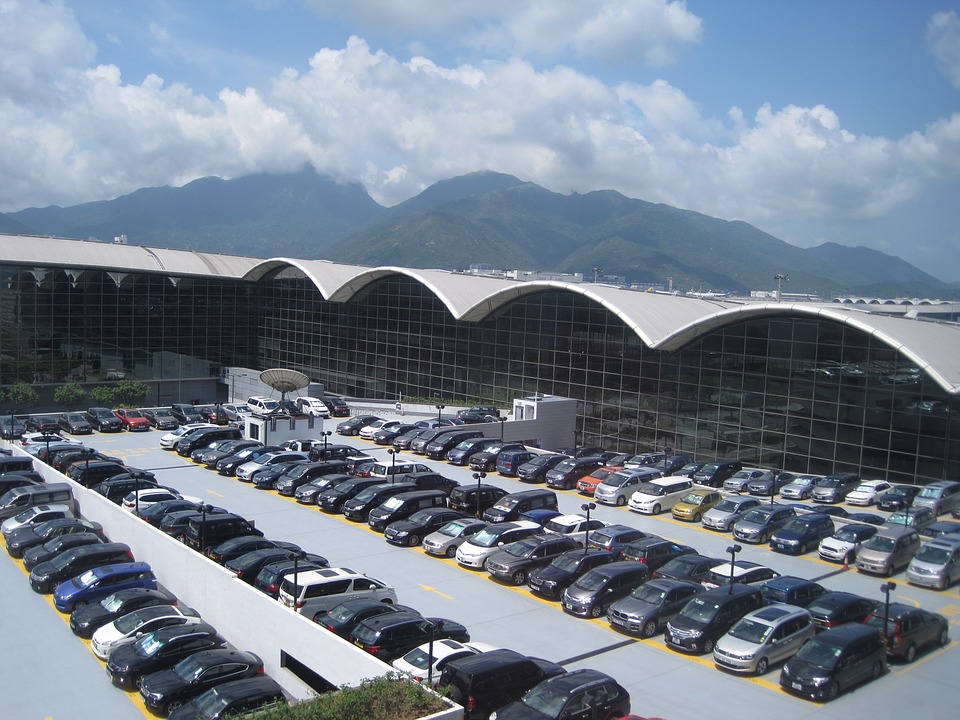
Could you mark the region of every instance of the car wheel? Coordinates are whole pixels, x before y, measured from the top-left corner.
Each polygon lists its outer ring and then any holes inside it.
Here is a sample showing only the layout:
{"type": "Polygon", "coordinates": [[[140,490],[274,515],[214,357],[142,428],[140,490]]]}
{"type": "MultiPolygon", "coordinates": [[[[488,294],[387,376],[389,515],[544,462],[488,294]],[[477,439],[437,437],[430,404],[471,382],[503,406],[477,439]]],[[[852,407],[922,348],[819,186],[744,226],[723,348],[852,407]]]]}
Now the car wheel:
{"type": "Polygon", "coordinates": [[[880,677],[883,673],[883,663],[878,660],[873,665],[871,672],[871,679],[876,679],[880,677]]]}
{"type": "Polygon", "coordinates": [[[657,504],[653,507],[652,511],[652,515],[659,515],[661,512],[661,508],[659,504],[657,504]]]}
{"type": "Polygon", "coordinates": [[[715,643],[713,639],[708,639],[704,641],[703,647],[703,651],[706,655],[713,651],[715,643]]]}
{"type": "Polygon", "coordinates": [[[136,688],[140,688],[142,685],[144,677],[143,675],[139,675],[141,676],[137,676],[134,683],[136,688]]]}
{"type": "Polygon", "coordinates": [[[910,643],[906,649],[904,655],[904,659],[906,663],[912,663],[916,659],[917,649],[915,643],[910,643]]]}
{"type": "Polygon", "coordinates": [[[598,618],[602,615],[603,611],[602,607],[598,603],[591,606],[589,613],[591,618],[598,618]]]}
{"type": "Polygon", "coordinates": [[[410,535],[407,542],[408,546],[413,547],[419,545],[420,541],[419,536],[415,535],[410,535]]]}
{"type": "Polygon", "coordinates": [[[180,542],[181,543],[186,544],[186,535],[182,533],[176,536],[176,540],[180,542]]]}
{"type": "Polygon", "coordinates": [[[87,606],[88,602],[85,600],[79,600],[74,603],[73,608],[74,610],[82,608],[87,606]]]}
{"type": "Polygon", "coordinates": [[[700,513],[696,513],[693,517],[693,521],[694,523],[698,523],[700,522],[702,518],[700,513]]]}
{"type": "Polygon", "coordinates": [[[885,576],[889,576],[891,575],[893,570],[892,565],[887,565],[883,567],[882,575],[885,576]]]}
{"type": "Polygon", "coordinates": [[[641,634],[643,638],[648,638],[652,637],[656,633],[658,629],[658,623],[654,620],[650,620],[646,623],[645,623],[641,630],[641,634]]]}
{"type": "Polygon", "coordinates": [[[445,553],[447,558],[454,558],[456,555],[457,549],[455,546],[451,546],[447,548],[445,553]]]}
{"type": "Polygon", "coordinates": [[[617,507],[621,507],[625,505],[626,503],[626,498],[623,496],[618,496],[616,499],[616,503],[615,503],[617,507]]]}
{"type": "Polygon", "coordinates": [[[768,667],[768,660],[765,658],[761,658],[756,665],[755,673],[758,675],[764,675],[768,667]]]}
{"type": "Polygon", "coordinates": [[[172,700],[166,707],[166,713],[169,714],[178,708],[183,705],[182,701],[176,700],[172,700]]]}
{"type": "Polygon", "coordinates": [[[808,549],[807,545],[803,542],[800,546],[799,550],[799,554],[803,555],[807,553],[808,549]]]}
{"type": "Polygon", "coordinates": [[[520,585],[524,584],[527,578],[526,572],[522,570],[517,570],[512,576],[512,582],[516,585],[520,585]]]}
{"type": "Polygon", "coordinates": [[[764,544],[768,543],[769,539],[769,535],[768,533],[764,533],[762,534],[761,534],[758,540],[759,544],[764,544]]]}
{"type": "Polygon", "coordinates": [[[938,638],[938,643],[940,647],[945,647],[949,642],[949,637],[948,630],[945,626],[941,631],[938,638]]]}
{"type": "Polygon", "coordinates": [[[839,684],[835,681],[828,686],[826,693],[826,700],[830,701],[835,699],[839,693],[839,684]]]}

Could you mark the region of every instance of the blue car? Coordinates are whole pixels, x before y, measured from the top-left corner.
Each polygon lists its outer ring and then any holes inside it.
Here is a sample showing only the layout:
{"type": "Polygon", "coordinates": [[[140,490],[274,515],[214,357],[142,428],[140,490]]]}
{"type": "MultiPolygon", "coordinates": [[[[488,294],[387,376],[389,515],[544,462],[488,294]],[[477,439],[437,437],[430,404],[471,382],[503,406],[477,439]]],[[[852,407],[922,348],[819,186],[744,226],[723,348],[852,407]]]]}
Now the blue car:
{"type": "Polygon", "coordinates": [[[158,589],[157,581],[148,563],[142,562],[126,562],[99,566],[88,570],[78,576],[57,585],[54,594],[54,603],[59,612],[70,613],[76,608],[97,602],[118,591],[133,588],[158,589]]]}

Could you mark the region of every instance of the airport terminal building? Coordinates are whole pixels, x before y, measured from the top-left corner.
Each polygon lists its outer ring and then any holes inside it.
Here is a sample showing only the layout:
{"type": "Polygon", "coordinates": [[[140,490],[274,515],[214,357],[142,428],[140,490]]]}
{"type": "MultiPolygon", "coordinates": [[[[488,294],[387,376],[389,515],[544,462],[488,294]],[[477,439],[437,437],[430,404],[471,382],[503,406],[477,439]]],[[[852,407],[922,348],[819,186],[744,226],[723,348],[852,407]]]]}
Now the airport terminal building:
{"type": "Polygon", "coordinates": [[[745,463],[815,473],[854,470],[864,477],[912,483],[960,477],[960,324],[894,313],[885,306],[704,299],[554,281],[521,282],[435,270],[353,266],[315,260],[253,258],[49,238],[0,235],[0,386],[26,381],[41,390],[73,381],[93,385],[124,377],[148,383],[165,403],[191,398],[176,395],[185,382],[226,399],[225,368],[289,367],[301,371],[333,392],[361,398],[437,397],[466,404],[487,400],[509,405],[515,397],[539,394],[569,396],[579,402],[578,425],[569,442],[636,452],[668,448],[703,459],[738,457],[745,463]]]}

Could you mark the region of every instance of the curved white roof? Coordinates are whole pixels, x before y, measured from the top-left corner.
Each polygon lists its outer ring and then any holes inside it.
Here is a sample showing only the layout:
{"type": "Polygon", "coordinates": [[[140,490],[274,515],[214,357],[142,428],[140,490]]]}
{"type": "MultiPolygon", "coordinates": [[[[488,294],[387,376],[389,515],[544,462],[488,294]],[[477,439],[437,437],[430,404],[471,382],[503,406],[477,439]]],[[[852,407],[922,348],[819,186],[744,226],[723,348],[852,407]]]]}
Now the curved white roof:
{"type": "Polygon", "coordinates": [[[960,324],[918,320],[866,312],[863,305],[852,306],[835,303],[774,303],[695,298],[627,290],[606,285],[540,281],[524,282],[456,273],[445,270],[354,266],[327,261],[280,258],[264,259],[63,239],[0,235],[0,262],[217,277],[257,281],[275,271],[294,267],[312,281],[326,301],[347,302],[370,283],[389,275],[405,275],[422,284],[439,298],[456,320],[479,321],[497,309],[525,295],[553,289],[579,294],[602,306],[626,323],[648,347],[672,351],[725,325],[753,317],[774,316],[816,316],[856,328],[897,350],[924,370],[945,391],[960,395],[960,324]]]}

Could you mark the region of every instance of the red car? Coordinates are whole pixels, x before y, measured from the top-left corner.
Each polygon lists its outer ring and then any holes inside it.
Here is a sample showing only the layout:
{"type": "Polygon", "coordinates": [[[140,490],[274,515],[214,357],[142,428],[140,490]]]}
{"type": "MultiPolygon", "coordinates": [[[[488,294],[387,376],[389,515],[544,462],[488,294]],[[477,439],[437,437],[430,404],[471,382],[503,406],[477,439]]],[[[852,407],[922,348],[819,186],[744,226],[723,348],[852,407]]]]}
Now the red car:
{"type": "Polygon", "coordinates": [[[121,408],[114,411],[116,415],[119,419],[123,428],[130,431],[146,431],[150,430],[150,424],[147,418],[138,410],[121,408]]]}

